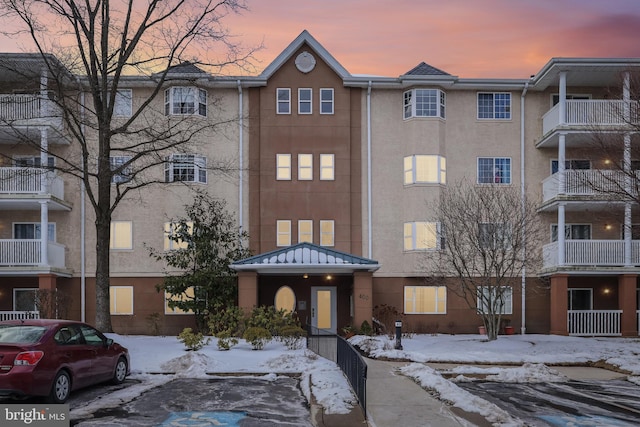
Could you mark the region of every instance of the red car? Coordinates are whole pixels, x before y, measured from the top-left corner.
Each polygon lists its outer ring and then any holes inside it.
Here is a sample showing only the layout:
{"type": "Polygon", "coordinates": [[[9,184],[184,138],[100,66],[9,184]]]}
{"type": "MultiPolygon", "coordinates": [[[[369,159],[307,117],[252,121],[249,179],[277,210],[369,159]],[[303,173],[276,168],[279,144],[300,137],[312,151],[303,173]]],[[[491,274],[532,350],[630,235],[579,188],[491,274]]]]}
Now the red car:
{"type": "Polygon", "coordinates": [[[91,385],[108,381],[118,384],[123,382],[130,372],[128,350],[85,323],[73,321],[48,319],[38,320],[17,320],[0,322],[0,396],[19,398],[34,396],[45,396],[50,403],[64,403],[72,391],[91,385]]]}

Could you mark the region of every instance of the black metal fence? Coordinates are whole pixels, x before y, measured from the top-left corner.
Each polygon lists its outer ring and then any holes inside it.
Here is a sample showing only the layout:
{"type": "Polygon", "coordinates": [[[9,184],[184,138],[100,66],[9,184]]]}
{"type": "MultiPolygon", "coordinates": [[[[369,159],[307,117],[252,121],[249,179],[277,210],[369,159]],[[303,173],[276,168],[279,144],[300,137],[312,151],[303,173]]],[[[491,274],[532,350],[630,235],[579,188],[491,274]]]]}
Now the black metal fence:
{"type": "Polygon", "coordinates": [[[357,397],[364,414],[366,415],[366,389],[367,367],[366,363],[356,349],[352,346],[343,338],[326,330],[318,329],[309,325],[307,328],[308,333],[307,340],[307,348],[319,355],[336,363],[340,368],[347,378],[357,397]]]}

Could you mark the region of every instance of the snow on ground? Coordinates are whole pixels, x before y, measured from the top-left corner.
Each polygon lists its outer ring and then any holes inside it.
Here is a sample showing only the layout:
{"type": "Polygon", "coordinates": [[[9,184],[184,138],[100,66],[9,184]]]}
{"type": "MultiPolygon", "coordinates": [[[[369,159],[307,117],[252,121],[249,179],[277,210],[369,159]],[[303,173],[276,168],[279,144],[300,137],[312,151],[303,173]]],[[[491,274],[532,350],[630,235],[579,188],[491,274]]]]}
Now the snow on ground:
{"type": "MultiPolygon", "coordinates": [[[[479,374],[494,381],[515,382],[540,382],[563,381],[567,379],[553,369],[553,365],[584,365],[605,363],[629,375],[629,380],[640,385],[640,338],[590,338],[544,335],[522,335],[500,336],[496,341],[488,341],[481,335],[415,335],[402,340],[403,350],[394,350],[395,341],[385,337],[354,336],[349,341],[374,358],[408,361],[400,371],[443,399],[467,411],[476,412],[502,425],[519,425],[510,416],[492,404],[468,393],[454,384],[459,381],[469,381],[479,374]],[[427,362],[445,362],[459,365],[446,372],[451,379],[446,379],[436,370],[423,363],[427,362]]],[[[132,377],[141,383],[114,392],[71,413],[75,416],[101,408],[117,406],[138,396],[145,391],[177,377],[203,378],[218,374],[260,375],[266,380],[274,379],[279,374],[299,374],[303,393],[310,402],[311,394],[327,413],[347,413],[357,402],[346,379],[337,366],[305,349],[290,350],[278,341],[271,341],[261,350],[252,350],[251,346],[243,341],[227,351],[218,350],[215,337],[207,346],[196,352],[186,351],[184,345],[175,337],[135,336],[107,334],[130,350],[132,377]]]]}

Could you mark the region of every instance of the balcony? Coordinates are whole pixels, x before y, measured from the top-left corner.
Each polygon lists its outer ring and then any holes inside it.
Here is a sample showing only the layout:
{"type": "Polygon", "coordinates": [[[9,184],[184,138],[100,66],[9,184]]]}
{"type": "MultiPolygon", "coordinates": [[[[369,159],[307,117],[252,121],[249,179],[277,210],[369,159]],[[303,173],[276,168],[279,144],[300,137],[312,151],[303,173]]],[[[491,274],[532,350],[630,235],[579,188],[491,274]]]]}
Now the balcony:
{"type": "MultiPolygon", "coordinates": [[[[624,200],[624,183],[627,176],[623,171],[615,170],[564,170],[564,192],[560,194],[559,185],[559,181],[561,177],[560,172],[554,174],[543,180],[543,204],[556,198],[560,195],[565,198],[569,198],[574,197],[578,198],[587,196],[602,200],[605,199],[610,201],[613,197],[619,200],[624,200]]],[[[640,180],[640,174],[636,172],[636,180],[640,180]]]]}
{"type": "Polygon", "coordinates": [[[0,94],[0,125],[5,126],[51,126],[58,129],[62,129],[62,113],[59,107],[51,100],[48,97],[40,95],[32,95],[0,94]]]}
{"type": "MultiPolygon", "coordinates": [[[[64,200],[64,183],[62,179],[53,172],[42,168],[16,167],[0,167],[0,196],[13,195],[43,195],[55,197],[60,200],[64,200]]],[[[5,200],[8,197],[0,197],[5,200]]]]}
{"type": "Polygon", "coordinates": [[[608,130],[615,129],[624,129],[629,121],[634,122],[638,121],[640,108],[637,101],[627,102],[620,100],[567,100],[565,104],[566,106],[566,117],[564,123],[561,125],[560,114],[560,104],[557,104],[543,116],[543,135],[547,135],[558,128],[584,130],[592,131],[596,128],[603,127],[608,130]]]}
{"type": "MultiPolygon", "coordinates": [[[[42,266],[42,241],[33,239],[0,239],[0,267],[42,266]]],[[[54,268],[65,268],[65,246],[54,242],[48,242],[47,247],[48,261],[46,266],[54,268]]]]}
{"type": "MultiPolygon", "coordinates": [[[[622,240],[565,240],[564,251],[564,262],[561,266],[558,261],[559,250],[559,246],[558,242],[553,242],[543,246],[543,269],[552,269],[560,267],[623,267],[627,266],[625,260],[625,242],[622,240]]],[[[640,240],[633,240],[631,247],[631,266],[640,266],[640,240]]]]}

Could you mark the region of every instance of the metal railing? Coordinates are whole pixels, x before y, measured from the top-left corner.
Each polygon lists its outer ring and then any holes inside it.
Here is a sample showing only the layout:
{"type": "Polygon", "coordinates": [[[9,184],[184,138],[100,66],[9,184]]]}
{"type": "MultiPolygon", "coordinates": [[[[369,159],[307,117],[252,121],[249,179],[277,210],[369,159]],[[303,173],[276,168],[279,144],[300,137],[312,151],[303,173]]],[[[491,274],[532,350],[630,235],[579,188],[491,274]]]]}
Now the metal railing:
{"type": "MultiPolygon", "coordinates": [[[[0,239],[0,266],[30,266],[42,264],[42,242],[38,239],[0,239]]],[[[65,247],[58,243],[49,241],[46,248],[48,256],[48,260],[47,265],[62,268],[65,266],[65,247]]]]}
{"type": "MultiPolygon", "coordinates": [[[[629,122],[634,123],[638,120],[638,102],[634,101],[630,102],[626,102],[622,100],[604,100],[566,100],[565,122],[564,125],[575,126],[610,126],[614,125],[619,127],[628,124],[629,122]]],[[[543,134],[546,134],[557,127],[561,125],[560,112],[560,104],[555,104],[543,117],[543,134]]]]}
{"type": "Polygon", "coordinates": [[[11,320],[34,319],[39,319],[40,315],[38,311],[0,311],[0,321],[11,320]]]}
{"type": "Polygon", "coordinates": [[[622,310],[568,310],[568,329],[569,335],[580,336],[621,336],[621,322],[622,310]]]}
{"type": "MultiPolygon", "coordinates": [[[[564,261],[563,266],[623,266],[627,265],[624,240],[608,240],[582,239],[580,240],[565,240],[564,251],[564,261]]],[[[543,245],[543,268],[550,268],[560,266],[558,254],[560,249],[558,241],[543,245]]],[[[632,240],[631,245],[630,264],[634,266],[640,266],[640,240],[632,240]]]]}
{"type": "Polygon", "coordinates": [[[62,200],[64,196],[64,184],[62,179],[53,172],[42,168],[24,167],[0,167],[0,193],[5,194],[50,194],[62,200]]]}
{"type": "Polygon", "coordinates": [[[344,339],[336,334],[308,325],[307,348],[319,355],[336,363],[345,375],[354,391],[365,416],[366,416],[366,390],[367,366],[359,352],[344,339]]]}

